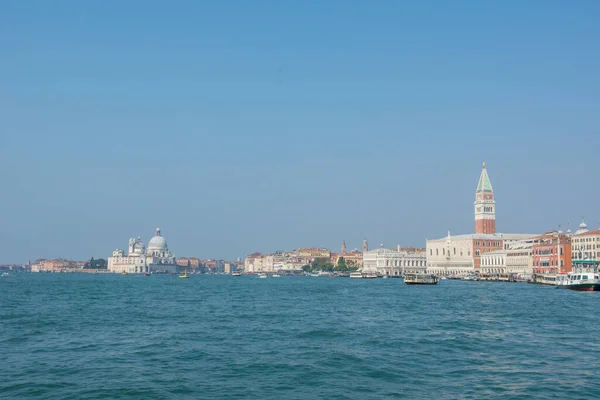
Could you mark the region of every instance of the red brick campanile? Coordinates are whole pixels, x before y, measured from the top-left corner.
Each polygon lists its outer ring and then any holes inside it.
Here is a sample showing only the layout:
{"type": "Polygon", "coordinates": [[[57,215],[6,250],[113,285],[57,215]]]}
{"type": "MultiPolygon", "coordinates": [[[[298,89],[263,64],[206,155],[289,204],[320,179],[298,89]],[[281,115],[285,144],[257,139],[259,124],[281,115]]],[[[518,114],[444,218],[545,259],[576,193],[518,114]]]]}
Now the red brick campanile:
{"type": "Polygon", "coordinates": [[[482,170],[476,192],[476,199],[474,204],[475,212],[475,233],[486,234],[492,234],[496,233],[495,208],[496,207],[495,202],[493,189],[487,171],[486,166],[484,161],[482,168],[482,170]]]}

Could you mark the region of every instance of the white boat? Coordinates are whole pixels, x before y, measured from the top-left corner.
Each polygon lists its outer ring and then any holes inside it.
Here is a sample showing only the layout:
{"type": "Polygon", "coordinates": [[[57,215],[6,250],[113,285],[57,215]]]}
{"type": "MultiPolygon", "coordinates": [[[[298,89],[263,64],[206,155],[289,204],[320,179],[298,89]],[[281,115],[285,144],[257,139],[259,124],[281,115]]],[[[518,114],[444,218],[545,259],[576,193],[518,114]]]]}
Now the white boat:
{"type": "Polygon", "coordinates": [[[237,272],[232,272],[231,275],[234,276],[241,276],[241,273],[236,271],[237,272]]]}
{"type": "Polygon", "coordinates": [[[374,279],[378,277],[377,273],[373,272],[353,272],[350,274],[350,278],[354,278],[356,279],[360,278],[361,279],[374,279]]]}
{"type": "Polygon", "coordinates": [[[267,278],[267,275],[265,274],[260,274],[259,273],[258,278],[264,279],[267,278]]]}
{"type": "Polygon", "coordinates": [[[8,276],[9,276],[9,273],[7,272],[3,272],[2,275],[3,277],[8,276]]]}
{"type": "Polygon", "coordinates": [[[434,285],[439,282],[439,278],[433,274],[420,273],[418,274],[407,274],[404,278],[404,282],[408,285],[434,285]]]}
{"type": "Polygon", "coordinates": [[[531,283],[545,285],[556,286],[557,284],[557,278],[558,274],[554,273],[551,273],[547,274],[533,274],[531,281],[528,282],[531,283]]]}
{"type": "Polygon", "coordinates": [[[278,278],[281,276],[278,274],[273,274],[272,277],[274,278],[278,278]]]}
{"type": "Polygon", "coordinates": [[[573,260],[573,264],[572,271],[568,274],[566,279],[557,280],[556,288],[567,289],[578,291],[600,291],[600,262],[593,260],[585,259],[587,260],[573,260]]]}

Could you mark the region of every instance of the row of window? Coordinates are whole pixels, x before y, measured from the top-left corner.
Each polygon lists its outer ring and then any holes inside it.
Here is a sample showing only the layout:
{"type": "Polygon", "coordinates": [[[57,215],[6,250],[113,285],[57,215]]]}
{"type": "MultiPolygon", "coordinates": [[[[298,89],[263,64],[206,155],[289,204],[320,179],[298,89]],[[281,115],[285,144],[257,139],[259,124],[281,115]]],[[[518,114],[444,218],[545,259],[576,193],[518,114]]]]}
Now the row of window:
{"type": "MultiPolygon", "coordinates": [[[[591,252],[587,254],[587,257],[599,257],[600,259],[600,251],[598,252],[591,252]]],[[[577,259],[579,258],[579,254],[575,252],[573,253],[572,254],[572,258],[577,259]]]]}
{"type": "Polygon", "coordinates": [[[501,242],[499,241],[481,241],[476,241],[476,246],[489,247],[493,247],[491,246],[497,247],[501,246],[501,242]]]}
{"type": "Polygon", "coordinates": [[[482,265],[504,265],[504,260],[501,258],[497,257],[495,258],[483,258],[482,261],[482,265]]]}
{"type": "MultiPolygon", "coordinates": [[[[557,265],[556,260],[546,260],[544,261],[534,260],[534,264],[532,265],[539,267],[544,267],[555,266],[557,265]]],[[[564,262],[562,259],[560,263],[561,267],[564,267],[564,262]]]]}
{"type": "Polygon", "coordinates": [[[600,244],[598,244],[595,246],[592,244],[587,244],[589,245],[584,245],[574,246],[574,250],[582,249],[585,250],[590,250],[596,248],[600,248],[600,244]]]}
{"type": "MultiPolygon", "coordinates": [[[[453,254],[456,255],[457,253],[456,248],[453,248],[453,254]]],[[[444,249],[442,249],[442,255],[446,255],[446,250],[444,249]]],[[[439,249],[436,249],[436,256],[439,256],[439,249]]],[[[433,253],[433,249],[430,249],[430,254],[432,257],[433,253]]],[[[461,249],[460,254],[460,256],[463,256],[463,253],[461,249]]],[[[471,254],[469,250],[468,252],[468,256],[472,255],[471,254]]],[[[450,250],[448,250],[448,255],[450,255],[450,250]]]]}
{"type": "MultiPolygon", "coordinates": [[[[552,249],[535,249],[533,253],[533,254],[538,255],[549,255],[554,254],[556,253],[554,248],[550,248],[552,249]]],[[[560,251],[561,256],[563,253],[563,249],[561,246],[560,251]]]]}
{"type": "Polygon", "coordinates": [[[574,244],[575,243],[590,242],[595,242],[600,241],[598,237],[593,237],[591,238],[577,238],[573,239],[574,244]]]}
{"type": "MultiPolygon", "coordinates": [[[[399,266],[408,267],[425,266],[427,261],[423,260],[391,260],[392,262],[392,266],[401,267],[399,266]]],[[[386,260],[385,265],[386,266],[390,266],[390,260],[386,260]]]]}

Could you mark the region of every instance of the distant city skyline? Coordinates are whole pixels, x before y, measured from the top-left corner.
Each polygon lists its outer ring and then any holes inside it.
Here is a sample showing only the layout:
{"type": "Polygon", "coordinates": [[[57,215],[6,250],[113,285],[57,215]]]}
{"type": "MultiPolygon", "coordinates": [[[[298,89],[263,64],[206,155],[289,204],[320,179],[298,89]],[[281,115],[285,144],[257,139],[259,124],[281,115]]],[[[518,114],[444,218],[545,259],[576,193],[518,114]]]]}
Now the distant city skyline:
{"type": "Polygon", "coordinates": [[[486,162],[496,195],[497,231],[530,233],[578,226],[583,215],[589,228],[598,227],[597,151],[600,147],[599,121],[600,55],[593,51],[600,36],[599,2],[582,1],[574,8],[559,2],[462,2],[402,3],[383,1],[377,4],[309,1],[296,4],[231,2],[168,4],[106,1],[98,4],[34,2],[1,4],[0,21],[5,38],[0,47],[7,60],[0,65],[0,179],[3,188],[0,212],[0,263],[22,263],[39,258],[106,258],[128,238],[139,235],[146,243],[160,226],[174,255],[233,260],[248,254],[304,247],[325,247],[338,251],[343,239],[349,249],[360,248],[365,238],[372,247],[424,246],[426,239],[473,231],[473,201],[482,162],[486,162]]]}

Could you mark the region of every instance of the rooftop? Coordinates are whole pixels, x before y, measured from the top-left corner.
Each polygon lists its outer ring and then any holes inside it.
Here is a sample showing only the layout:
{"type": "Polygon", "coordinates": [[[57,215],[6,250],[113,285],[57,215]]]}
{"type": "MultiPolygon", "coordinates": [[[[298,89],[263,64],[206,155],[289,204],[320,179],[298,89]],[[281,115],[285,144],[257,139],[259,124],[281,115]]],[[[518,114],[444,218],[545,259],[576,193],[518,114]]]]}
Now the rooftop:
{"type": "Polygon", "coordinates": [[[478,193],[481,192],[493,192],[493,190],[490,179],[488,175],[485,163],[484,161],[482,168],[482,171],[480,177],[476,192],[478,193]]]}
{"type": "MultiPolygon", "coordinates": [[[[473,234],[449,235],[451,240],[468,240],[472,239],[477,240],[524,240],[533,238],[539,236],[539,234],[530,234],[508,233],[483,234],[479,233],[471,233],[473,234]]],[[[429,240],[427,241],[438,241],[447,240],[448,236],[442,238],[429,240]]]]}
{"type": "Polygon", "coordinates": [[[600,229],[596,230],[592,230],[574,234],[573,236],[579,236],[596,235],[600,235],[600,229]]]}

